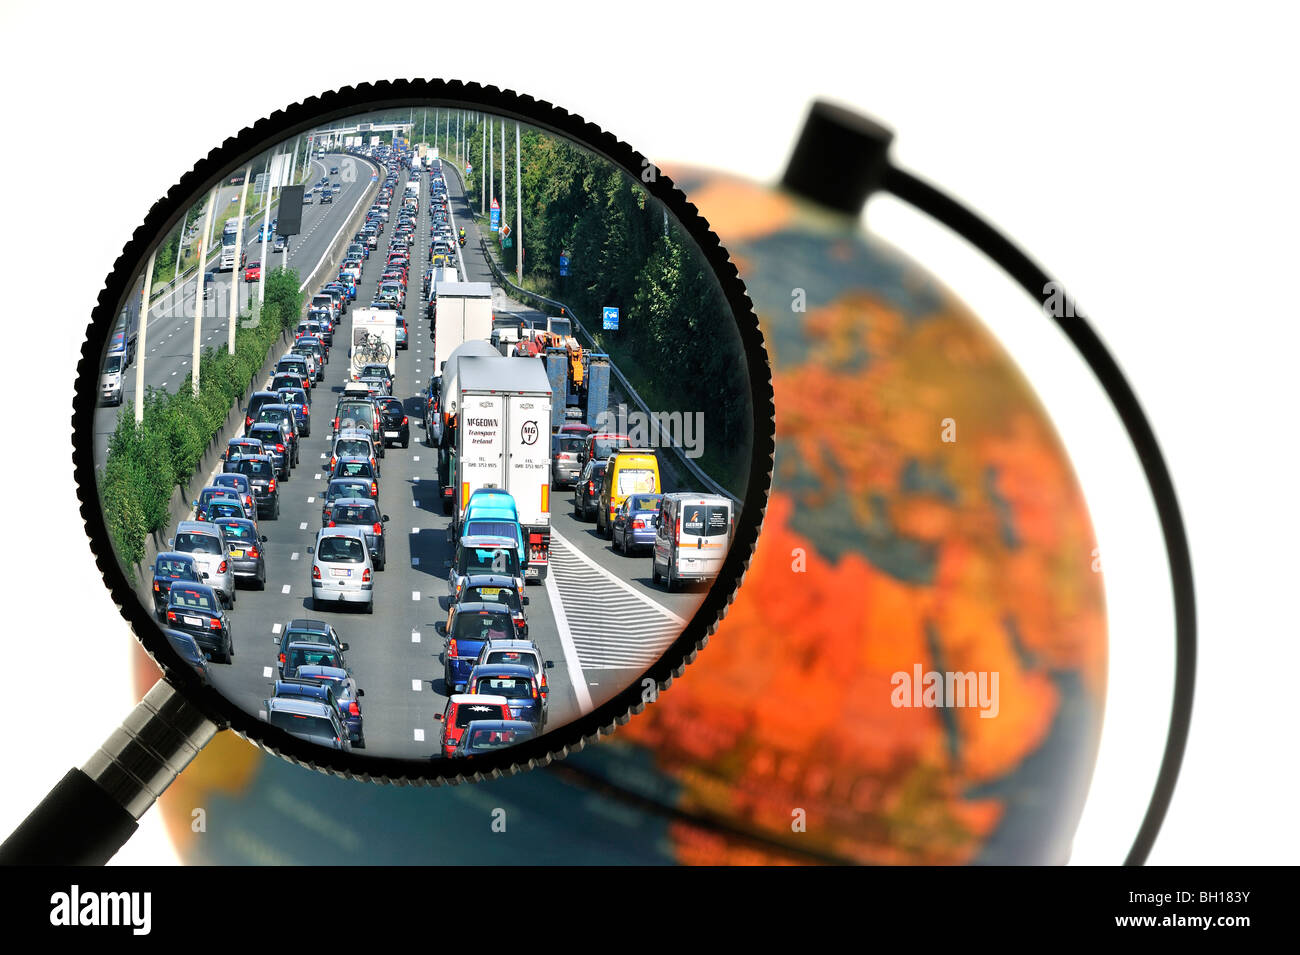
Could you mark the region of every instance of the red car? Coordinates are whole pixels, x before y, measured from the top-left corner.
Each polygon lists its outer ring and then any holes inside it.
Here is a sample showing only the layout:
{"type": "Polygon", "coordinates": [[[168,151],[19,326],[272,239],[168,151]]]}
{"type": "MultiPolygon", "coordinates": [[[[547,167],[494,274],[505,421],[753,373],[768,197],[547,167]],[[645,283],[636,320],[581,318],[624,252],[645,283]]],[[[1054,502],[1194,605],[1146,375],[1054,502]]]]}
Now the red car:
{"type": "Polygon", "coordinates": [[[244,273],[244,279],[246,283],[257,281],[260,279],[260,261],[255,261],[248,264],[244,273]]]}
{"type": "Polygon", "coordinates": [[[436,714],[434,718],[442,723],[441,747],[444,757],[452,756],[466,727],[475,720],[512,720],[508,702],[504,696],[471,694],[454,694],[449,699],[443,714],[436,714]]]}

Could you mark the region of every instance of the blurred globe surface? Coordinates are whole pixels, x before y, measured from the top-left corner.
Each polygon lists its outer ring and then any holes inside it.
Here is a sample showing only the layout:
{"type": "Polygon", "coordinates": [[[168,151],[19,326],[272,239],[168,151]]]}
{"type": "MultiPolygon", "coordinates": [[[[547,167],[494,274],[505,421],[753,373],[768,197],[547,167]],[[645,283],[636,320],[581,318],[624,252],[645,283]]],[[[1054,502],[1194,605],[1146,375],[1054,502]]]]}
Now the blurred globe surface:
{"type": "MultiPolygon", "coordinates": [[[[191,864],[358,863],[728,864],[735,863],[1054,863],[1067,859],[1096,757],[1105,690],[1106,644],[1103,580],[1094,567],[1094,534],[1068,456],[1026,380],[979,321],[923,270],[843,217],[830,216],[778,191],[718,173],[677,166],[666,170],[719,234],[748,289],[771,355],[776,405],[776,467],[764,529],[744,584],[710,644],[656,703],[609,739],[546,769],[484,783],[432,789],[361,784],[310,772],[265,754],[233,734],[221,734],[166,793],[160,806],[181,858],[191,864]],[[904,706],[924,699],[900,680],[930,673],[984,674],[996,705],[904,706]],[[196,808],[205,809],[204,832],[191,829],[196,808]],[[493,826],[495,809],[505,809],[505,832],[493,826]]],[[[157,678],[153,666],[139,650],[138,691],[157,678]]]]}

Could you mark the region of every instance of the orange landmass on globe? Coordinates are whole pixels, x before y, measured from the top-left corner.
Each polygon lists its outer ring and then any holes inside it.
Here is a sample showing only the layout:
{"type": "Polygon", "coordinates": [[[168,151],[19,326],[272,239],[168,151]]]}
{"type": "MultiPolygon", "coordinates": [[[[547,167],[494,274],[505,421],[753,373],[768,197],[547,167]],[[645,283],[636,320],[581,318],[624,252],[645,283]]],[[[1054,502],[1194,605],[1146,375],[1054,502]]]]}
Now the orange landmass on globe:
{"type": "MultiPolygon", "coordinates": [[[[681,804],[696,812],[744,824],[776,840],[870,863],[969,862],[1002,817],[1000,802],[964,796],[967,787],[1007,774],[1045,742],[1060,704],[1050,669],[1076,668],[1099,701],[1104,690],[1104,611],[1100,576],[1089,572],[1093,537],[1084,503],[1057,437],[1018,371],[972,317],[954,309],[909,327],[888,305],[862,294],[810,311],[803,320],[810,351],[804,365],[774,369],[778,450],[774,490],[754,560],[725,622],[683,679],[620,734],[655,750],[659,766],[683,785],[681,804]],[[844,521],[868,529],[871,496],[884,496],[891,533],[934,549],[933,581],[921,585],[896,579],[851,550],[833,562],[790,526],[795,511],[848,500],[844,521]],[[979,708],[899,708],[891,702],[892,674],[936,666],[927,636],[933,633],[946,670],[998,673],[998,716],[982,719],[979,708]],[[952,494],[904,489],[900,477],[911,460],[940,472],[952,494]],[[801,470],[815,479],[793,491],[782,484],[801,470]],[[807,833],[792,832],[792,812],[807,814],[807,833]],[[946,425],[954,421],[956,441],[943,440],[946,425]],[[952,720],[955,749],[940,713],[952,720]]],[[[783,856],[679,824],[672,830],[683,862],[779,861],[783,856]]]]}

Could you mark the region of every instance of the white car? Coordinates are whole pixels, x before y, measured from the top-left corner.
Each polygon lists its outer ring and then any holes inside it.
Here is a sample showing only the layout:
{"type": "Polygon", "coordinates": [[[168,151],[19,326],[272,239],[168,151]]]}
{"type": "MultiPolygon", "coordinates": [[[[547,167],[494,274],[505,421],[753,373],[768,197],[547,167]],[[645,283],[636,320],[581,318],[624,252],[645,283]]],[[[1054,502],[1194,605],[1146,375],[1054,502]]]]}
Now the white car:
{"type": "Polygon", "coordinates": [[[313,610],[321,610],[326,603],[363,603],[367,613],[373,613],[373,580],[375,569],[363,528],[355,524],[321,528],[318,532],[315,545],[307,549],[312,556],[311,579],[313,610]]]}
{"type": "Polygon", "coordinates": [[[101,398],[105,404],[120,405],[123,399],[123,387],[124,355],[118,352],[108,355],[100,381],[100,392],[101,398]]]}
{"type": "Polygon", "coordinates": [[[177,526],[176,535],[167,541],[168,550],[190,554],[199,566],[205,582],[214,589],[227,608],[232,607],[236,599],[234,568],[228,544],[218,524],[200,521],[180,521],[177,526]]]}

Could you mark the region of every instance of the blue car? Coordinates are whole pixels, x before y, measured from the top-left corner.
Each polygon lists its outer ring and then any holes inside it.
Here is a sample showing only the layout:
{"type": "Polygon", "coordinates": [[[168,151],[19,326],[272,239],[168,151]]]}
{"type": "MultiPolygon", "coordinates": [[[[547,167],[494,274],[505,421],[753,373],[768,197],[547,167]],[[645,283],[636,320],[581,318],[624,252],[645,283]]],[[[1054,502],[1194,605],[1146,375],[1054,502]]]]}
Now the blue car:
{"type": "Polygon", "coordinates": [[[521,568],[527,577],[527,550],[522,526],[515,517],[513,510],[495,509],[483,506],[472,510],[467,509],[465,518],[462,523],[462,536],[468,537],[483,536],[508,538],[516,542],[518,560],[521,568]]]}
{"type": "Polygon", "coordinates": [[[481,488],[471,494],[461,518],[460,536],[492,536],[507,537],[517,541],[519,565],[527,577],[528,553],[524,533],[518,518],[517,507],[512,495],[503,489],[493,488],[481,488]]]}
{"type": "Polygon", "coordinates": [[[653,548],[655,540],[658,512],[662,494],[631,494],[623,503],[614,518],[612,525],[612,538],[614,550],[630,555],[637,547],[653,548]]]}
{"type": "Polygon", "coordinates": [[[467,680],[466,693],[506,697],[512,719],[528,722],[540,732],[544,729],[547,717],[547,707],[546,696],[541,693],[537,676],[529,666],[517,664],[480,664],[472,669],[467,680]]]}
{"type": "Polygon", "coordinates": [[[360,697],[364,696],[364,690],[358,688],[351,674],[343,668],[311,665],[297,667],[297,677],[276,680],[274,690],[274,698],[295,697],[325,702],[336,710],[340,720],[347,731],[349,740],[355,748],[364,748],[363,716],[360,705],[360,697]]]}
{"type": "Polygon", "coordinates": [[[305,399],[305,392],[301,389],[279,389],[282,403],[288,406],[293,411],[299,432],[302,437],[308,437],[311,435],[309,409],[305,399]]]}
{"type": "Polygon", "coordinates": [[[489,640],[518,639],[509,608],[502,604],[476,603],[462,603],[453,605],[448,623],[438,625],[446,641],[444,657],[444,693],[449,696],[465,687],[484,643],[489,640]]]}

